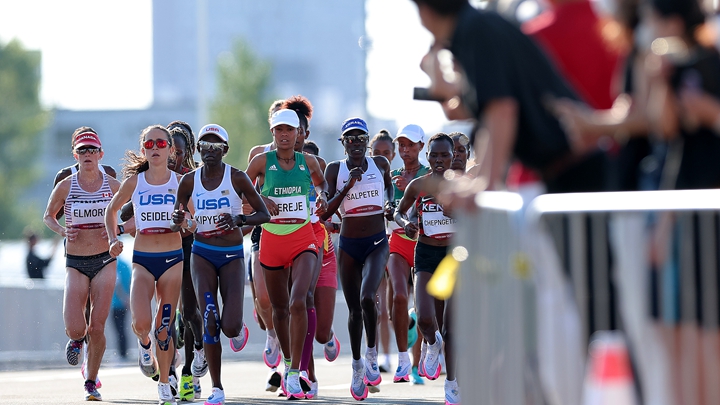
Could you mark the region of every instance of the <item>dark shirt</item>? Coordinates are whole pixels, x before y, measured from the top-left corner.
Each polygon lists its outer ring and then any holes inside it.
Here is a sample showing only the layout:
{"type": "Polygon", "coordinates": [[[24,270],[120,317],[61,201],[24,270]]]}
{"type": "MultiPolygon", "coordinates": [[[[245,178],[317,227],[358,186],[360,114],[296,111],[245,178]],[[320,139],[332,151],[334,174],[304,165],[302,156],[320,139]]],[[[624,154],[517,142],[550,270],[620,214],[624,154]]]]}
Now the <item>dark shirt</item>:
{"type": "Polygon", "coordinates": [[[517,101],[519,108],[517,138],[512,152],[526,166],[542,171],[556,161],[570,155],[570,146],[558,120],[542,103],[547,97],[579,99],[533,41],[518,29],[495,12],[479,11],[468,5],[458,15],[456,30],[453,36],[450,49],[463,68],[470,84],[474,87],[476,100],[475,104],[477,109],[473,113],[478,117],[488,102],[502,98],[512,98],[517,101]]]}
{"type": "Polygon", "coordinates": [[[39,257],[30,249],[26,258],[26,263],[28,275],[31,278],[36,279],[40,279],[44,278],[44,272],[45,268],[50,264],[51,258],[43,259],[39,257]]]}
{"type": "MultiPolygon", "coordinates": [[[[693,131],[681,126],[680,135],[683,141],[683,152],[676,185],[676,189],[720,188],[720,137],[710,128],[700,126],[693,131]]],[[[676,94],[683,88],[694,88],[698,91],[702,91],[720,100],[720,56],[715,49],[697,47],[691,51],[688,61],[677,65],[671,77],[671,85],[676,94]]]]}

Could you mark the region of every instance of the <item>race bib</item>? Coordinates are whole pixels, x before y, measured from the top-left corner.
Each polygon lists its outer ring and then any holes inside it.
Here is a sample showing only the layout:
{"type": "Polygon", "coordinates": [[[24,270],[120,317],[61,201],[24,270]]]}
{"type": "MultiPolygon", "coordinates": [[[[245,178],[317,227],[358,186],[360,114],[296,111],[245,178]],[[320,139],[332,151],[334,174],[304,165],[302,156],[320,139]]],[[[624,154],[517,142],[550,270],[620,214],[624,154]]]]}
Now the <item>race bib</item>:
{"type": "Polygon", "coordinates": [[[383,208],[383,187],[381,182],[368,182],[363,184],[362,182],[356,182],[354,186],[348,192],[343,201],[344,210],[346,215],[358,214],[372,212],[382,212],[383,208]]]}
{"type": "Polygon", "coordinates": [[[226,209],[216,209],[210,210],[206,209],[196,213],[194,219],[197,223],[197,233],[202,236],[207,237],[226,233],[225,230],[216,229],[216,225],[221,215],[225,213],[231,214],[230,209],[226,209]]]}
{"type": "Polygon", "coordinates": [[[445,216],[443,212],[439,211],[437,212],[424,212],[422,216],[423,226],[423,231],[425,235],[437,239],[445,239],[451,237],[455,231],[454,227],[456,220],[452,218],[445,216]]]}
{"type": "Polygon", "coordinates": [[[299,196],[281,197],[276,197],[270,196],[269,198],[278,205],[279,214],[271,217],[271,223],[282,224],[295,224],[302,223],[308,220],[309,214],[307,204],[307,196],[303,195],[297,195],[299,196]]]}
{"type": "Polygon", "coordinates": [[[83,229],[92,229],[104,227],[104,221],[105,211],[109,201],[104,202],[86,203],[74,202],[71,207],[71,213],[72,217],[71,219],[72,227],[83,229]]]}

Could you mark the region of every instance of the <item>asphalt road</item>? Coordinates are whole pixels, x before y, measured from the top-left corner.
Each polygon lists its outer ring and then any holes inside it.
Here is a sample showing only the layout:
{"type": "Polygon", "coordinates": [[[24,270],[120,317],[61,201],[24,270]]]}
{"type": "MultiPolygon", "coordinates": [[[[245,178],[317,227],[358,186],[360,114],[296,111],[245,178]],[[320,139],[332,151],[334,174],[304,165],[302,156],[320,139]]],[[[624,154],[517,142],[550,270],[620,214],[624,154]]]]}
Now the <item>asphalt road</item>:
{"type": "MultiPolygon", "coordinates": [[[[59,369],[7,372],[0,373],[0,380],[4,385],[0,392],[0,404],[64,405],[84,402],[83,380],[77,367],[68,366],[59,369]]],[[[254,361],[225,359],[223,366],[223,381],[227,404],[265,404],[278,403],[287,400],[264,390],[268,367],[261,361],[254,361]]],[[[105,402],[119,404],[156,404],[158,400],[157,393],[157,383],[143,376],[137,366],[115,366],[105,365],[99,373],[103,386],[99,390],[105,402]]],[[[370,395],[363,403],[389,404],[444,404],[443,386],[444,376],[435,381],[426,381],[424,385],[394,384],[390,373],[384,373],[379,393],[370,395]]],[[[311,402],[322,404],[352,404],[357,402],[350,395],[351,364],[349,356],[342,356],[332,364],[321,357],[316,362],[319,385],[319,396],[311,402]]],[[[207,375],[201,379],[203,398],[194,402],[202,404],[211,390],[211,378],[207,375]]]]}

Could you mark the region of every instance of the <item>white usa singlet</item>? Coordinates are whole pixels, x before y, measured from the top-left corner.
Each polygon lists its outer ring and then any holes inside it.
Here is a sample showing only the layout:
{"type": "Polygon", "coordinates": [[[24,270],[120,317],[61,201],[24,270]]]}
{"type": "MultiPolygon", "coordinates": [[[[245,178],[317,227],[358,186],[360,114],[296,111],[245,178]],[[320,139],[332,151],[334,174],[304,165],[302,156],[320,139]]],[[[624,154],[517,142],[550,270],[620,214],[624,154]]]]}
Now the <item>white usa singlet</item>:
{"type": "Polygon", "coordinates": [[[197,222],[197,228],[196,232],[203,237],[208,237],[231,232],[222,230],[215,228],[220,215],[224,213],[228,213],[232,215],[240,215],[242,212],[242,200],[233,187],[231,176],[231,172],[232,166],[226,163],[222,181],[218,187],[213,190],[208,190],[203,186],[201,178],[202,167],[195,171],[193,192],[191,197],[195,208],[194,218],[197,222]]]}
{"type": "Polygon", "coordinates": [[[143,234],[147,234],[168,233],[172,232],[170,228],[173,224],[172,217],[177,194],[178,182],[176,174],[172,172],[169,179],[165,184],[159,185],[150,185],[145,179],[145,172],[138,173],[137,184],[131,199],[133,207],[137,230],[143,234]]]}
{"type": "Polygon", "coordinates": [[[93,192],[83,190],[77,180],[78,174],[76,173],[71,175],[71,186],[65,201],[64,212],[67,227],[85,229],[94,229],[104,227],[104,217],[106,208],[113,196],[113,192],[109,185],[106,174],[102,175],[102,183],[99,189],[93,192]]]}
{"type": "MultiPolygon", "coordinates": [[[[361,177],[348,192],[340,205],[339,210],[342,217],[353,217],[366,216],[378,214],[383,212],[384,198],[384,179],[382,174],[375,163],[373,158],[369,157],[365,157],[368,167],[361,177]]],[[[350,178],[348,165],[346,161],[341,161],[337,178],[336,187],[337,190],[341,190],[350,178]]]]}

